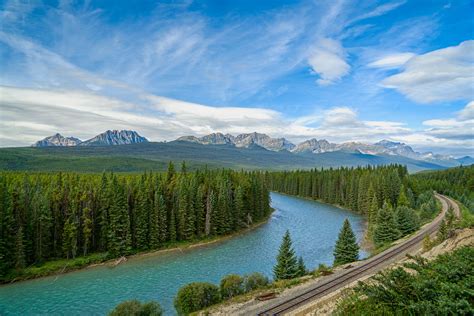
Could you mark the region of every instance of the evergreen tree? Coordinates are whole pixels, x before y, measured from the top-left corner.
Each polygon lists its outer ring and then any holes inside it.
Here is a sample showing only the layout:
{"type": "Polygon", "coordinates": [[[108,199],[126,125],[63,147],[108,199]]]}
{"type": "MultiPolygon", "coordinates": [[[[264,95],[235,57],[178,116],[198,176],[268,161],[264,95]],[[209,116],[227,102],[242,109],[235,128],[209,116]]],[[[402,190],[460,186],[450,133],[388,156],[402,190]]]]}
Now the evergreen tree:
{"type": "Polygon", "coordinates": [[[26,264],[24,241],[23,228],[20,226],[17,231],[15,241],[15,268],[18,270],[25,268],[26,264]]]}
{"type": "Polygon", "coordinates": [[[437,237],[440,242],[443,241],[447,238],[448,234],[448,226],[445,218],[441,221],[441,223],[438,230],[437,237]]]}
{"type": "Polygon", "coordinates": [[[417,215],[414,210],[406,206],[398,206],[395,212],[395,217],[397,228],[400,232],[402,236],[404,236],[417,230],[419,226],[419,220],[417,215]]]}
{"type": "Polygon", "coordinates": [[[374,242],[378,245],[396,240],[399,236],[399,232],[396,226],[393,209],[388,202],[385,202],[382,208],[378,211],[375,230],[374,231],[373,238],[374,242]]]}
{"type": "Polygon", "coordinates": [[[339,265],[352,262],[358,260],[359,254],[359,247],[357,243],[355,234],[353,232],[349,221],[346,218],[339,234],[338,239],[336,242],[334,253],[334,265],[339,265]]]}
{"type": "Polygon", "coordinates": [[[273,267],[274,279],[276,280],[287,279],[291,279],[299,276],[299,271],[298,262],[293,248],[292,247],[292,243],[289,231],[287,230],[283,238],[277,257],[277,264],[273,267]]]}
{"type": "Polygon", "coordinates": [[[397,206],[410,206],[410,203],[408,199],[406,194],[405,193],[404,187],[401,188],[400,194],[397,201],[397,206]]]}
{"type": "Polygon", "coordinates": [[[303,276],[307,274],[307,269],[303,259],[301,255],[298,259],[298,276],[303,276]]]}

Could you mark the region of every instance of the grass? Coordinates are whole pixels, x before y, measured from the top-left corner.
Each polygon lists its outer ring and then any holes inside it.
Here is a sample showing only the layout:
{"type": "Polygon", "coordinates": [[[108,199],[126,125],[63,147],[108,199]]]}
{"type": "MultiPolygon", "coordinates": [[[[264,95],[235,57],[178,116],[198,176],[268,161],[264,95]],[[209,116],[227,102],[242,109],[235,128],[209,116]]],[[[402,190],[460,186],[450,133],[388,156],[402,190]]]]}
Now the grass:
{"type": "Polygon", "coordinates": [[[96,253],[72,259],[61,259],[50,261],[37,265],[30,266],[19,271],[13,270],[3,278],[0,280],[3,283],[12,282],[47,276],[54,274],[67,272],[79,269],[92,264],[104,262],[109,259],[108,253],[96,253]]]}

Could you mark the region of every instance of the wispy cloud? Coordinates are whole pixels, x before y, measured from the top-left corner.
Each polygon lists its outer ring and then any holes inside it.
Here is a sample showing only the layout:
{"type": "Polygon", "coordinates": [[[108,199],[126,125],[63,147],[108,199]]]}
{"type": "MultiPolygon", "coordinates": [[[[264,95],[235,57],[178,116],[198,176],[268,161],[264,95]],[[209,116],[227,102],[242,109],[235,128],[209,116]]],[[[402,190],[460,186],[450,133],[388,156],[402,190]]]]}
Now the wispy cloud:
{"type": "Polygon", "coordinates": [[[395,89],[407,96],[409,98],[418,102],[427,103],[438,101],[457,100],[465,100],[474,98],[474,40],[462,42],[458,45],[433,51],[428,53],[411,58],[406,64],[401,72],[385,79],[382,83],[385,87],[395,89]]]}
{"type": "Polygon", "coordinates": [[[407,63],[411,58],[415,56],[415,54],[411,53],[395,53],[397,54],[393,54],[387,55],[381,58],[370,63],[368,66],[374,68],[397,68],[407,63]]]}
{"type": "Polygon", "coordinates": [[[320,77],[316,82],[321,85],[326,85],[331,84],[339,80],[344,76],[348,74],[350,67],[346,60],[346,54],[340,43],[334,40],[328,39],[320,39],[309,57],[308,62],[314,72],[320,77]]]}

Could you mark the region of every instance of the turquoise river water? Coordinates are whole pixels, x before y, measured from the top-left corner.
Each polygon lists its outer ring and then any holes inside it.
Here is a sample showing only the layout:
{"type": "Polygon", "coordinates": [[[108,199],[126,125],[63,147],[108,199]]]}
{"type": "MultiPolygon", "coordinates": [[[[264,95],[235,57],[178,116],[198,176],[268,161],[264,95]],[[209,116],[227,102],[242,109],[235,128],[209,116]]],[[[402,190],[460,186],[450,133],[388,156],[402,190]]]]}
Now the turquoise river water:
{"type": "Polygon", "coordinates": [[[308,268],[312,269],[323,263],[328,265],[332,264],[332,252],[339,231],[345,218],[349,219],[359,240],[363,234],[364,224],[362,216],[329,205],[294,197],[272,193],[272,205],[275,210],[268,222],[253,230],[228,240],[188,250],[133,258],[115,268],[100,266],[65,274],[0,286],[0,315],[104,315],[120,302],[134,298],[144,301],[151,300],[158,300],[168,316],[175,314],[173,299],[179,288],[185,284],[195,281],[205,281],[217,284],[222,276],[232,273],[243,274],[251,272],[261,272],[271,278],[276,255],[284,232],[289,228],[296,253],[302,256],[308,268]]]}

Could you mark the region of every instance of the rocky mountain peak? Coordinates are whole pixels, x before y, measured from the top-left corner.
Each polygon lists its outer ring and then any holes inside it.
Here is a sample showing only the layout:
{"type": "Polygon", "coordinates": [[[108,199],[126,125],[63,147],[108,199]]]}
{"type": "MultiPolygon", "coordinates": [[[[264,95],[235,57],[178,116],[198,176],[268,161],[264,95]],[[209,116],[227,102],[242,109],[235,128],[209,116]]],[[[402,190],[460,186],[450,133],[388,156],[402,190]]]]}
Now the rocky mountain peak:
{"type": "Polygon", "coordinates": [[[57,133],[53,135],[45,138],[39,141],[32,145],[32,147],[48,147],[52,146],[57,147],[64,147],[75,146],[81,143],[81,140],[77,138],[71,137],[65,137],[60,134],[61,133],[57,133]]]}
{"type": "Polygon", "coordinates": [[[82,146],[93,146],[116,145],[133,144],[147,142],[149,141],[146,138],[139,135],[136,131],[128,130],[107,130],[107,131],[96,136],[80,144],[82,146]]]}

